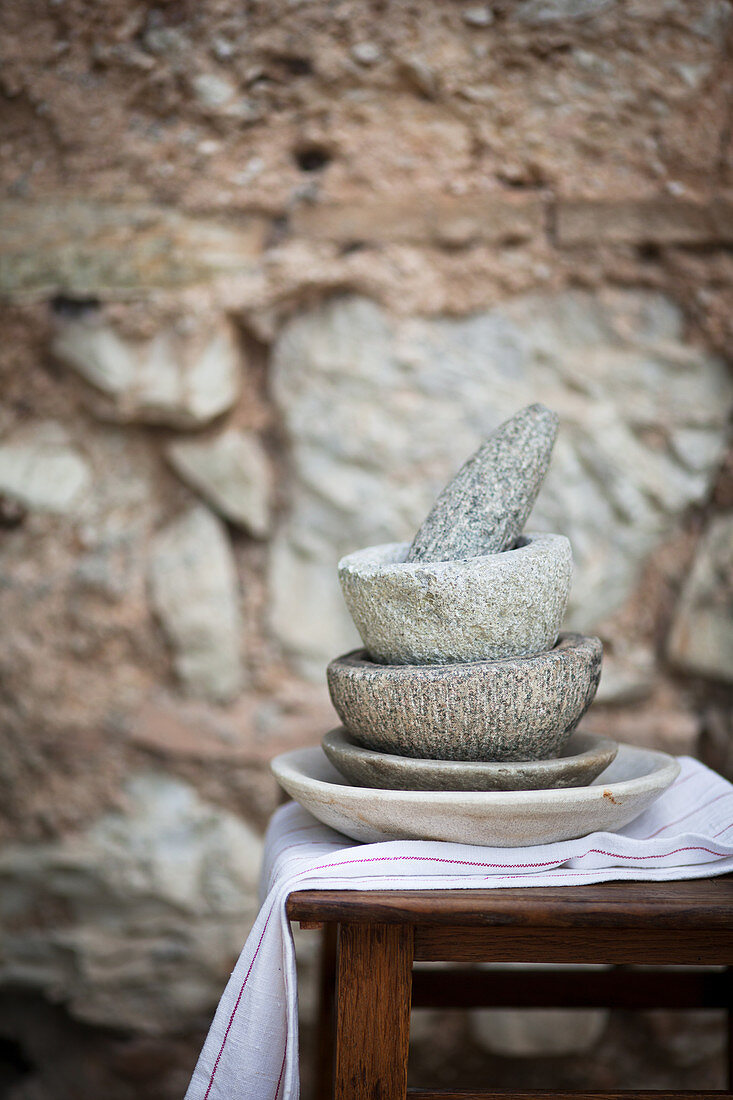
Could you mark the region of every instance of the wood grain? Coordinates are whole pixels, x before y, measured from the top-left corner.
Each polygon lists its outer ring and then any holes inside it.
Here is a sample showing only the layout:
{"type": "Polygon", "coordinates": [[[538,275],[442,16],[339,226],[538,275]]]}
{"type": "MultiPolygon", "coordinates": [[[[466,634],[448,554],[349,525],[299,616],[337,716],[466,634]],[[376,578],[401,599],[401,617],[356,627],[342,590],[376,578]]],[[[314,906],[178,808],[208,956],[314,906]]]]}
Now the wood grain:
{"type": "Polygon", "coordinates": [[[602,927],[566,929],[561,937],[554,928],[496,928],[462,927],[459,932],[444,925],[415,927],[414,956],[416,960],[468,962],[587,963],[638,964],[733,965],[733,927],[726,930],[686,930],[676,933],[664,928],[625,928],[622,933],[602,927]]]}
{"type": "Polygon", "coordinates": [[[471,925],[516,925],[562,928],[600,925],[610,928],[648,927],[730,929],[733,910],[733,874],[716,878],[659,883],[643,882],[604,883],[587,886],[532,887],[513,889],[471,889],[404,891],[381,891],[317,890],[293,892],[288,899],[287,908],[291,919],[302,920],[364,922],[381,921],[389,923],[471,925]]]}
{"type": "Polygon", "coordinates": [[[412,929],[406,925],[366,924],[343,924],[339,931],[338,958],[335,1100],[403,1100],[406,1094],[413,951],[412,946],[412,929]]]}

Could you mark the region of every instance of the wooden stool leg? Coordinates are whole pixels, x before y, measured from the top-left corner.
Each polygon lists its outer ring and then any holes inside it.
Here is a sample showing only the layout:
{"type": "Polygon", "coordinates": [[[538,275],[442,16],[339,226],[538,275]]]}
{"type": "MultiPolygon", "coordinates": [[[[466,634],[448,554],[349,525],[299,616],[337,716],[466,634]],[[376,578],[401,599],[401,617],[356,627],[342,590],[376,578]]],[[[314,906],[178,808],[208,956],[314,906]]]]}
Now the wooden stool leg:
{"type": "Polygon", "coordinates": [[[406,1095],[414,931],[412,925],[393,925],[370,923],[340,925],[338,951],[337,1025],[335,1100],[405,1100],[406,1095]]]}
{"type": "Polygon", "coordinates": [[[321,950],[319,980],[319,992],[314,1100],[331,1100],[333,1087],[335,1024],[335,1000],[337,925],[333,923],[326,923],[321,934],[321,950]]]}

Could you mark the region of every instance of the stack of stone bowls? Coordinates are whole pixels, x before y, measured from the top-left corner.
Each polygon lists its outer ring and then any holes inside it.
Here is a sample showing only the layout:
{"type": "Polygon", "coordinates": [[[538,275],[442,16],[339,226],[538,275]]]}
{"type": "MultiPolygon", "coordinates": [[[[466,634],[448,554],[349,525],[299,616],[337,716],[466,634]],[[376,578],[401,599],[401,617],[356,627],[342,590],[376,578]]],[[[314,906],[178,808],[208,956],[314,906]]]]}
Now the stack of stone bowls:
{"type": "Polygon", "coordinates": [[[602,651],[599,639],[578,634],[559,634],[572,581],[572,554],[568,538],[558,534],[521,534],[547,469],[557,430],[557,417],[542,406],[534,404],[498,428],[444,490],[413,542],[376,546],[349,554],[338,565],[345,600],[365,647],[331,661],[327,673],[332,701],[343,725],[323,738],[323,750],[345,778],[358,786],[413,790],[515,790],[588,785],[614,759],[616,744],[575,730],[594,697],[600,677],[602,651]]]}

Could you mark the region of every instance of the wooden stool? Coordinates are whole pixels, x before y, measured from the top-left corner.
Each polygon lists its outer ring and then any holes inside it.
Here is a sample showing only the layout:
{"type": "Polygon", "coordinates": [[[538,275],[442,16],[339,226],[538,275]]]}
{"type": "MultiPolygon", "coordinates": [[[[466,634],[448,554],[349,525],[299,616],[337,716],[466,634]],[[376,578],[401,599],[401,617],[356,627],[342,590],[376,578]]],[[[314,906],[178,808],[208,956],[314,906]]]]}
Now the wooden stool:
{"type": "MultiPolygon", "coordinates": [[[[507,1100],[588,1098],[632,1100],[711,1097],[710,1092],[668,1091],[577,1092],[516,1090],[458,1092],[406,1090],[410,1006],[517,1007],[725,1008],[729,1013],[729,1067],[733,1067],[730,1030],[733,996],[733,875],[696,881],[612,883],[572,887],[418,891],[299,891],[290,895],[286,912],[304,928],[324,928],[325,944],[322,997],[319,1100],[431,1100],[468,1100],[500,1096],[507,1100]],[[444,969],[412,971],[413,960],[465,963],[489,962],[642,964],[646,969],[574,972],[523,971],[520,981],[509,973],[444,969]],[[652,969],[676,964],[726,966],[728,970],[700,972],[652,969]]],[[[729,1090],[712,1095],[733,1097],[730,1077],[729,1090]]]]}

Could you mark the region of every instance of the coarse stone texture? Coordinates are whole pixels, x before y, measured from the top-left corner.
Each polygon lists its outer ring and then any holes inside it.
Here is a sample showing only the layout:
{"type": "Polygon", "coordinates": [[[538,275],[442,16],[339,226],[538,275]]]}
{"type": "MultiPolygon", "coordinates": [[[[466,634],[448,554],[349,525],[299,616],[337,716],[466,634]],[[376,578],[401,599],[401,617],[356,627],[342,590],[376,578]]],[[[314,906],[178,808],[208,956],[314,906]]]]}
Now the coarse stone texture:
{"type": "Polygon", "coordinates": [[[126,781],[122,809],[108,813],[83,832],[58,841],[34,845],[8,844],[0,852],[0,916],[3,928],[0,986],[41,992],[66,1005],[76,1019],[149,1033],[181,1032],[213,1010],[242,942],[245,927],[254,914],[262,842],[250,827],[230,813],[204,802],[189,785],[155,773],[142,773],[126,781]]]}
{"type": "Polygon", "coordinates": [[[699,546],[692,569],[683,588],[668,642],[668,654],[671,661],[678,667],[690,673],[733,683],[733,515],[727,514],[713,519],[699,546]]]}
{"type": "Polygon", "coordinates": [[[535,657],[439,666],[381,665],[368,660],[363,650],[333,660],[326,669],[331,697],[341,721],[359,743],[379,751],[418,758],[446,760],[526,760],[547,758],[560,750],[592,702],[600,676],[602,649],[599,639],[572,634],[562,637],[554,649],[535,657]]]}
{"type": "MultiPolygon", "coordinates": [[[[264,762],[275,752],[317,741],[333,722],[322,672],[328,659],[359,644],[335,572],[339,557],[355,548],[412,536],[447,479],[495,426],[527,402],[542,401],[561,412],[574,444],[554,459],[537,511],[564,491],[559,523],[553,514],[548,529],[571,534],[579,569],[575,583],[577,625],[601,633],[614,659],[639,644],[655,656],[645,702],[625,671],[606,668],[613,706],[593,705],[593,725],[603,720],[604,733],[677,753],[711,750],[708,762],[733,774],[731,684],[689,679],[666,660],[666,639],[697,536],[716,512],[733,507],[733,451],[724,476],[710,475],[716,459],[695,475],[700,491],[681,485],[679,456],[667,450],[665,401],[682,385],[702,396],[710,367],[690,370],[658,347],[630,373],[599,372],[614,325],[606,325],[584,360],[575,342],[556,338],[542,390],[504,360],[500,372],[490,345],[464,366],[453,338],[442,363],[426,353],[431,341],[405,343],[404,359],[366,362],[355,376],[352,343],[328,372],[313,369],[310,354],[294,364],[291,393],[275,401],[269,347],[280,342],[284,321],[346,291],[381,305],[418,329],[446,320],[504,315],[513,301],[524,339],[552,313],[569,288],[583,288],[588,317],[624,286],[629,312],[665,301],[678,328],[670,328],[672,349],[733,358],[732,144],[729,0],[626,0],[597,7],[593,3],[384,4],[381,0],[199,0],[197,4],[0,3],[0,438],[15,441],[36,423],[62,424],[72,447],[93,472],[70,511],[49,514],[0,491],[0,838],[27,843],[80,833],[119,797],[125,778],[152,762],[193,785],[206,800],[263,824],[278,795],[264,762]],[[97,307],[124,342],[148,341],[174,318],[229,318],[242,338],[245,384],[232,410],[204,429],[247,428],[265,438],[276,478],[277,534],[265,547],[232,529],[231,539],[241,586],[250,688],[228,706],[184,696],[151,609],[147,573],[151,537],[193,503],[189,488],[170,472],[164,450],[173,437],[167,427],[111,424],[113,401],[58,364],[49,352],[53,320],[97,307]],[[584,417],[589,394],[607,414],[619,412],[635,443],[605,446],[603,425],[584,417]],[[312,422],[293,429],[294,407],[315,389],[312,422]],[[658,466],[661,492],[638,476],[649,462],[658,466]],[[593,626],[599,600],[621,612],[593,626]],[[634,489],[639,516],[613,504],[634,489]]],[[[179,1100],[208,1021],[197,1032],[152,1039],[132,1031],[125,1036],[68,1019],[39,992],[21,1012],[17,990],[0,998],[1,1064],[14,1052],[33,1065],[8,1100],[179,1100]]],[[[723,1058],[711,1057],[686,1071],[674,1066],[643,1022],[615,1016],[601,1044],[589,1056],[527,1060],[490,1056],[467,1038],[469,1024],[451,1013],[411,1066],[414,1084],[433,1079],[437,1087],[723,1088],[723,1058]]],[[[701,456],[689,433],[681,454],[701,456]]]]}
{"type": "Polygon", "coordinates": [[[532,405],[522,410],[495,430],[446,486],[413,540],[406,557],[406,562],[458,559],[501,552],[514,548],[533,506],[548,468],[558,425],[558,416],[540,405],[532,405]]]}
{"type": "Polygon", "coordinates": [[[327,757],[345,779],[358,786],[387,789],[488,791],[493,790],[528,790],[585,786],[598,776],[614,759],[618,746],[614,742],[576,731],[566,743],[558,756],[530,762],[496,762],[416,759],[412,757],[377,752],[360,746],[344,727],[337,727],[322,738],[322,747],[327,757]]]}
{"type": "Polygon", "coordinates": [[[161,461],[140,432],[98,423],[68,410],[63,418],[68,437],[78,444],[92,473],[87,488],[66,514],[29,510],[20,523],[0,530],[0,618],[5,625],[0,665],[0,759],[0,839],[49,837],[90,822],[114,797],[114,791],[132,765],[122,748],[126,716],[139,706],[139,699],[170,676],[166,646],[151,617],[146,588],[147,546],[150,535],[174,502],[177,486],[161,483],[161,461]]]}
{"type": "Polygon", "coordinates": [[[182,439],[171,442],[166,448],[166,456],[177,473],[225,518],[243,528],[258,538],[263,538],[270,532],[273,482],[268,458],[256,435],[238,429],[228,429],[206,440],[182,439]]]}
{"type": "Polygon", "coordinates": [[[195,427],[207,423],[233,406],[240,389],[241,358],[234,330],[228,321],[187,316],[148,339],[126,339],[95,310],[89,310],[80,317],[61,321],[53,345],[54,355],[76,371],[103,396],[92,407],[105,417],[122,421],[137,421],[183,427],[195,427]]]}
{"type": "Polygon", "coordinates": [[[262,252],[267,223],[257,216],[240,220],[237,225],[206,218],[192,218],[171,209],[151,204],[103,203],[74,199],[36,202],[7,201],[0,203],[0,291],[47,296],[63,286],[64,292],[79,296],[115,293],[124,296],[146,290],[183,287],[226,273],[240,272],[255,265],[262,252]]]}
{"type": "Polygon", "coordinates": [[[654,201],[629,199],[622,202],[610,202],[567,199],[560,202],[557,209],[557,232],[559,241],[568,246],[586,245],[601,240],[605,242],[630,243],[642,239],[652,244],[673,245],[677,244],[702,245],[711,242],[733,242],[733,205],[729,199],[721,198],[708,203],[693,202],[671,199],[654,201]]]}
{"type": "Polygon", "coordinates": [[[516,20],[532,25],[539,25],[551,23],[588,19],[600,13],[616,4],[618,0],[523,0],[513,7],[512,16],[516,20]]]}
{"type": "Polygon", "coordinates": [[[401,244],[430,243],[454,248],[485,241],[498,244],[536,239],[543,231],[546,200],[535,195],[489,195],[462,197],[438,195],[404,201],[385,196],[378,201],[327,203],[301,206],[293,213],[293,229],[307,239],[344,244],[365,238],[384,244],[401,244]]]}
{"type": "Polygon", "coordinates": [[[552,464],[529,522],[533,528],[566,533],[572,544],[576,568],[567,624],[585,630],[617,610],[631,595],[646,559],[675,529],[688,506],[705,498],[723,453],[733,382],[723,362],[683,341],[681,312],[667,297],[651,292],[599,291],[518,297],[489,311],[459,320],[395,320],[373,303],[356,297],[337,298],[301,314],[285,326],[275,345],[273,391],[284,416],[293,456],[289,514],[275,541],[271,566],[271,623],[281,641],[313,675],[332,654],[356,644],[355,635],[335,593],[334,553],[412,535],[450,474],[493,428],[524,404],[540,399],[560,414],[560,428],[552,464]],[[294,592],[307,594],[299,607],[294,592]]]}
{"type": "Polygon", "coordinates": [[[150,590],[154,608],[172,648],[176,670],[185,688],[193,694],[221,702],[233,699],[243,687],[242,630],[236,569],[225,529],[222,523],[203,506],[195,506],[156,535],[152,548],[150,567],[150,590]]]}
{"type": "Polygon", "coordinates": [[[567,604],[573,572],[571,546],[563,535],[526,535],[514,550],[457,560],[406,562],[407,544],[392,543],[355,552],[339,561],[338,573],[346,603],[371,659],[388,664],[438,664],[536,655],[555,645],[567,604]]]}
{"type": "Polygon", "coordinates": [[[30,509],[46,512],[64,514],[79,510],[80,501],[89,490],[92,476],[88,462],[71,441],[63,425],[52,422],[43,422],[24,428],[8,437],[0,437],[0,491],[30,509]]]}

